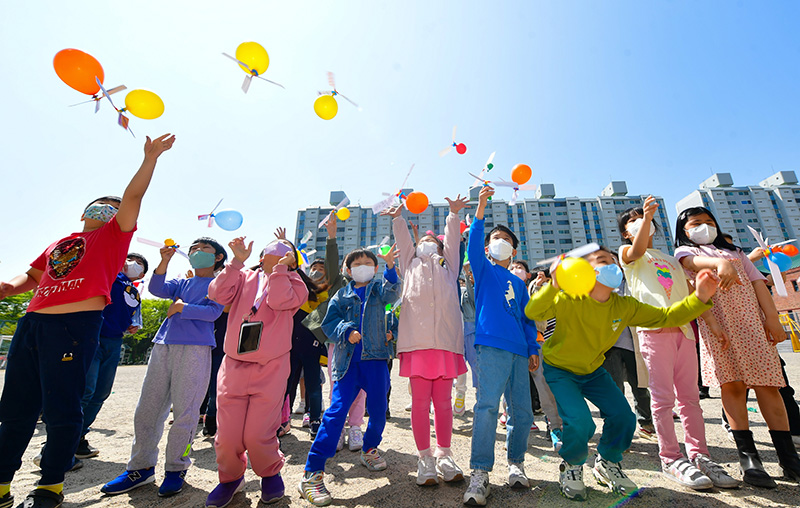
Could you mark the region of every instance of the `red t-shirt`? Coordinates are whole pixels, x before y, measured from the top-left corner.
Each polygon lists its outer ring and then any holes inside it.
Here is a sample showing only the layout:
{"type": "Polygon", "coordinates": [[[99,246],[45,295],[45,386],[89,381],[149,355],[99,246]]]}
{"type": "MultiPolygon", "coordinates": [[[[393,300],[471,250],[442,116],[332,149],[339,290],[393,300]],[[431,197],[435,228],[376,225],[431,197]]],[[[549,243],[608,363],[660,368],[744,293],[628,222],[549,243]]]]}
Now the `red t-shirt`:
{"type": "Polygon", "coordinates": [[[74,233],[50,245],[30,266],[43,272],[34,295],[27,309],[28,313],[53,306],[83,301],[96,296],[104,296],[107,304],[111,303],[110,292],[114,280],[123,267],[134,231],[122,232],[115,217],[95,231],[74,233]]]}

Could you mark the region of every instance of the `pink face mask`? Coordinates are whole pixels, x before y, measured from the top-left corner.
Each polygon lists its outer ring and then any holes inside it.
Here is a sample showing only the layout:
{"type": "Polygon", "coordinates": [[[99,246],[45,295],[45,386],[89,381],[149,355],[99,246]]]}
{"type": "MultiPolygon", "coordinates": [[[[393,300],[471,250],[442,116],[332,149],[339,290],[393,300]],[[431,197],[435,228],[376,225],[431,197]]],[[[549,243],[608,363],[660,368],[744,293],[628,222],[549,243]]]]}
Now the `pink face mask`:
{"type": "Polygon", "coordinates": [[[277,256],[281,258],[293,250],[289,246],[282,242],[278,241],[273,241],[265,247],[262,253],[262,257],[266,255],[273,255],[277,256]]]}

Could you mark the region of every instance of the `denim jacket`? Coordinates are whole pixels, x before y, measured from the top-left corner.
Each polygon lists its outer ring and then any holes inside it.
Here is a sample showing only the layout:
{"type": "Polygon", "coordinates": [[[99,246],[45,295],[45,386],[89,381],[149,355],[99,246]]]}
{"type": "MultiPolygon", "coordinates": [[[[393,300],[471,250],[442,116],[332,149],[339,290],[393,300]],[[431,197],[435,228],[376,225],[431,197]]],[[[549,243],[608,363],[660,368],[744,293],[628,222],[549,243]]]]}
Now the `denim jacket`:
{"type": "MultiPolygon", "coordinates": [[[[329,301],[328,309],[322,324],[322,329],[325,334],[334,344],[332,375],[334,381],[340,381],[347,372],[355,347],[348,339],[350,332],[358,329],[359,316],[361,309],[361,302],[353,288],[355,282],[351,281],[337,292],[329,301]]],[[[384,278],[371,280],[366,289],[366,303],[360,332],[362,336],[362,360],[387,360],[393,357],[393,345],[386,342],[385,308],[387,303],[392,304],[400,297],[401,282],[391,283],[384,278]]]]}

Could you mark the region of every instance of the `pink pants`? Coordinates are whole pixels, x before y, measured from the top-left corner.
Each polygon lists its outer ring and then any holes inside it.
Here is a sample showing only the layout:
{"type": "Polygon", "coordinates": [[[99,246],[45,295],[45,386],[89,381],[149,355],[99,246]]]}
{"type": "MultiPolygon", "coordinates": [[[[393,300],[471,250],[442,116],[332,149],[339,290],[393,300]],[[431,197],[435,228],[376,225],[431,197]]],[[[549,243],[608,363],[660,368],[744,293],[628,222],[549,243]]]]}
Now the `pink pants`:
{"type": "MultiPolygon", "coordinates": [[[[355,399],[349,410],[348,418],[346,422],[346,426],[355,426],[360,427],[363,425],[365,410],[366,398],[366,394],[364,390],[361,390],[355,399]]],[[[334,344],[328,344],[328,379],[331,384],[331,388],[329,391],[329,403],[330,403],[333,390],[332,389],[332,369],[334,344]]]]}
{"type": "Polygon", "coordinates": [[[230,482],[242,478],[246,469],[248,456],[254,472],[261,477],[270,477],[279,473],[284,463],[284,457],[280,450],[277,435],[288,377],[290,373],[289,352],[263,365],[239,361],[226,356],[219,371],[217,393],[217,415],[218,429],[215,440],[215,447],[220,483],[230,482]]]}
{"type": "Polygon", "coordinates": [[[641,353],[649,371],[652,416],[659,444],[659,455],[663,462],[670,463],[682,457],[674,426],[672,411],[677,398],[677,408],[684,431],[687,455],[691,461],[699,454],[709,455],[706,443],[704,421],[699,401],[698,378],[698,366],[695,342],[687,339],[680,328],[668,328],[659,330],[638,330],[641,353]]]}
{"type": "Polygon", "coordinates": [[[432,399],[434,407],[434,418],[437,446],[443,454],[448,454],[451,443],[452,434],[453,416],[451,400],[452,378],[439,378],[435,380],[431,380],[415,376],[410,378],[412,397],[411,422],[414,439],[419,452],[430,454],[430,419],[429,412],[432,399]]]}

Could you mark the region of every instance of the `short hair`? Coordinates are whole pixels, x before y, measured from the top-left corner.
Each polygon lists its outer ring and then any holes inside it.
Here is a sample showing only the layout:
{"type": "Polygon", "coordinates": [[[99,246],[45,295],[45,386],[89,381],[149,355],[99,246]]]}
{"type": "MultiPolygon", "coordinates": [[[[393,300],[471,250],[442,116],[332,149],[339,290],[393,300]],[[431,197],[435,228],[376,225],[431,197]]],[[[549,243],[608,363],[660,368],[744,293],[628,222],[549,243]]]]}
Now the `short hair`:
{"type": "Polygon", "coordinates": [[[316,259],[309,263],[309,269],[316,265],[322,265],[324,269],[325,267],[325,262],[321,259],[316,259]]]}
{"type": "Polygon", "coordinates": [[[88,209],[91,205],[98,201],[114,201],[118,203],[117,209],[121,203],[122,199],[120,197],[114,196],[104,196],[99,198],[95,199],[89,203],[88,203],[84,209],[84,211],[88,209]]]}
{"type": "Polygon", "coordinates": [[[351,268],[354,261],[363,257],[366,257],[372,260],[377,267],[378,263],[378,259],[376,255],[372,252],[364,248],[357,248],[347,254],[344,261],[347,269],[351,268]]]}
{"type": "MultiPolygon", "coordinates": [[[[627,230],[626,226],[631,219],[639,218],[640,217],[644,219],[644,212],[642,207],[631,207],[618,216],[618,226],[622,242],[625,244],[632,244],[631,239],[625,237],[623,233],[627,230]]],[[[658,232],[659,228],[656,222],[652,221],[654,232],[658,232]]]]}
{"type": "Polygon", "coordinates": [[[224,264],[227,259],[227,253],[220,243],[214,239],[209,237],[200,237],[193,241],[191,247],[200,243],[204,243],[210,245],[214,248],[215,252],[215,256],[221,254],[223,255],[223,259],[219,261],[215,262],[214,271],[220,269],[224,264]]]}
{"type": "Polygon", "coordinates": [[[510,264],[512,265],[516,264],[522,266],[525,270],[526,272],[530,273],[530,269],[528,263],[523,260],[515,260],[510,264]]]}
{"type": "Polygon", "coordinates": [[[490,242],[492,234],[498,231],[503,232],[507,234],[511,237],[512,241],[512,246],[515,250],[518,246],[518,240],[515,234],[507,227],[503,225],[496,225],[493,229],[486,234],[484,243],[486,247],[490,242]]]}
{"type": "Polygon", "coordinates": [[[127,254],[126,259],[132,259],[141,263],[144,269],[143,275],[147,273],[149,265],[145,257],[138,253],[131,252],[127,254]]]}

